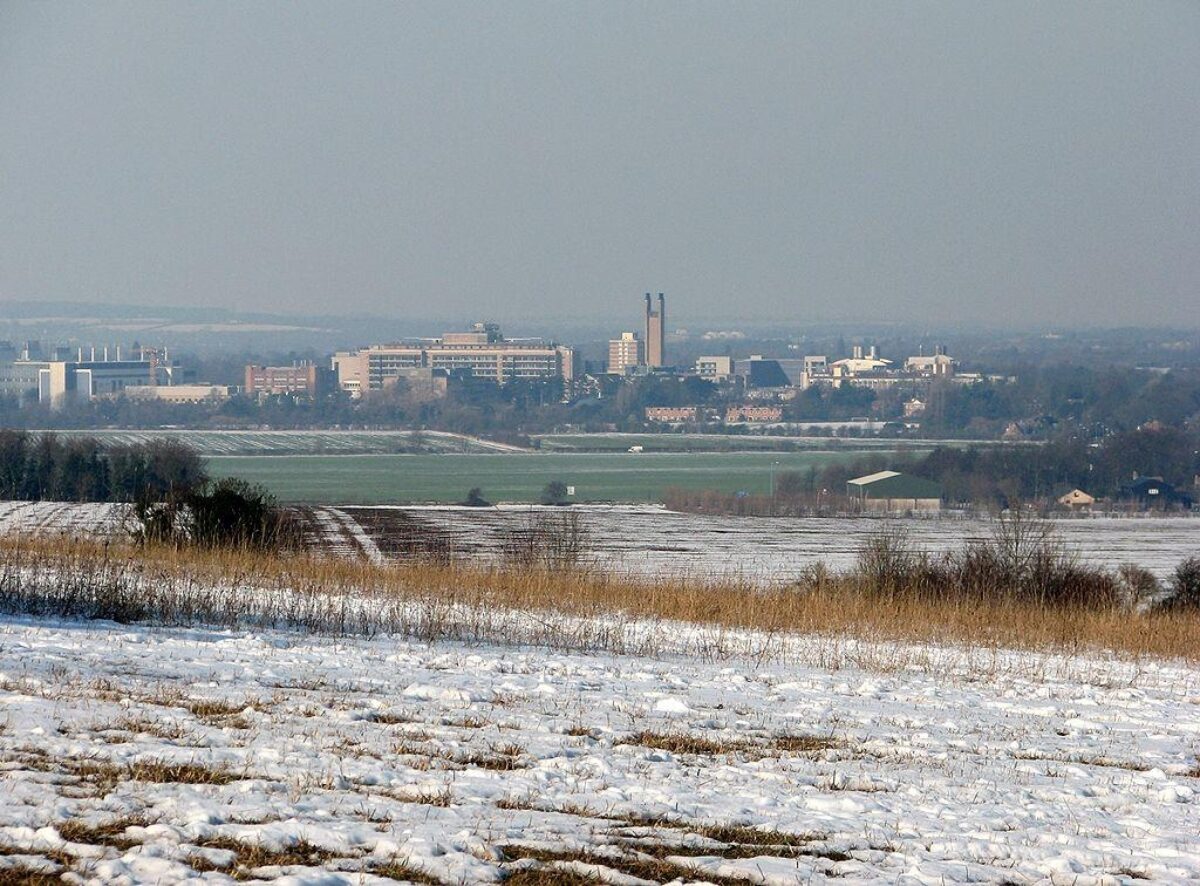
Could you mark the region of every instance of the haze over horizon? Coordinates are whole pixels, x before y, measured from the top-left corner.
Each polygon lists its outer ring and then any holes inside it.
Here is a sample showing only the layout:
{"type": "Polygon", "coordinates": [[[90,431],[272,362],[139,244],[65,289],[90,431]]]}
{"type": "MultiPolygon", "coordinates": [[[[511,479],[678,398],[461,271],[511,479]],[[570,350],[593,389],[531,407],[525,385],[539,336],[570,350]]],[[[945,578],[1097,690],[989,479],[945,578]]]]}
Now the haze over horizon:
{"type": "Polygon", "coordinates": [[[688,316],[1010,325],[1197,325],[1200,291],[1200,3],[824,3],[709,6],[608,4],[18,3],[0,7],[0,299],[202,305],[275,313],[601,319],[634,329],[641,292],[664,291],[688,316]]]}

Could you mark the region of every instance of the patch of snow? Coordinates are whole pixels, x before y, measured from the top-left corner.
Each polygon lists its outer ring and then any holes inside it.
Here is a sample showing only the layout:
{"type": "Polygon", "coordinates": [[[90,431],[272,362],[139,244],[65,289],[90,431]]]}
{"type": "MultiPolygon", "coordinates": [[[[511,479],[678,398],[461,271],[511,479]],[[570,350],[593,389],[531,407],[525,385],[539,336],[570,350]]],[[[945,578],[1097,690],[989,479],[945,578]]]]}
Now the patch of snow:
{"type": "MultiPolygon", "coordinates": [[[[92,882],[163,883],[194,877],[193,856],[218,866],[232,862],[228,840],[280,853],[305,840],[325,855],[255,870],[254,877],[288,883],[370,883],[372,865],[395,859],[444,882],[494,882],[524,864],[514,843],[581,855],[558,864],[627,884],[638,878],[618,860],[640,844],[677,865],[681,880],[739,876],[766,883],[849,882],[1120,882],[1137,875],[1168,882],[1200,878],[1200,781],[1195,777],[1200,739],[1200,670],[1180,664],[1080,658],[1047,668],[1047,658],[994,651],[980,658],[954,648],[923,647],[926,665],[868,672],[843,663],[836,671],[796,657],[763,665],[753,658],[712,661],[667,654],[657,658],[573,653],[497,645],[313,636],[276,630],[227,631],[9,619],[0,622],[0,843],[0,880],[15,864],[49,866],[48,852],[88,861],[92,882]],[[228,774],[228,783],[167,783],[131,776],[128,768],[151,762],[196,765],[228,774]],[[796,836],[803,852],[725,843],[703,833],[711,825],[747,826],[796,836]],[[712,755],[675,753],[631,743],[641,733],[686,733],[743,749],[712,755]],[[132,816],[127,848],[59,836],[67,822],[103,823],[132,816]],[[780,735],[825,738],[829,745],[810,752],[772,750],[780,735]],[[79,769],[79,761],[118,767],[108,783],[79,769]]],[[[211,871],[205,882],[230,882],[225,872],[211,871]]]]}

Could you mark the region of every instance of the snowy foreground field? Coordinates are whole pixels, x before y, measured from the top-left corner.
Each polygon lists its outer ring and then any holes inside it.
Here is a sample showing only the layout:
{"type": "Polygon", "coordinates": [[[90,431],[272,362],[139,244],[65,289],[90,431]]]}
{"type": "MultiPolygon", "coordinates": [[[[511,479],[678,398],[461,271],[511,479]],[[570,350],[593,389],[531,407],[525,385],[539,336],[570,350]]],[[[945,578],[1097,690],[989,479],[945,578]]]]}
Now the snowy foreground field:
{"type": "Polygon", "coordinates": [[[379,639],[358,641],[287,633],[223,632],[9,619],[0,623],[0,882],[39,882],[31,872],[74,872],[82,881],[104,883],[257,880],[299,884],[370,883],[394,879],[446,883],[714,882],[1089,883],[1200,879],[1200,672],[1184,666],[929,648],[872,649],[844,641],[799,638],[784,659],[700,662],[379,639]]]}

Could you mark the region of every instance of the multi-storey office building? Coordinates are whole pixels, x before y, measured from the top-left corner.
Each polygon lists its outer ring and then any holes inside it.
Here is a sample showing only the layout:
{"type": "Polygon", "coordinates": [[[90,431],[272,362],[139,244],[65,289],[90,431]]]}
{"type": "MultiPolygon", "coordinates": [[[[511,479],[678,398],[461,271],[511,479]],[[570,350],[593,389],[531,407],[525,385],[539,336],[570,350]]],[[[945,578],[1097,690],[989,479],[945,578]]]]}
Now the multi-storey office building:
{"type": "Polygon", "coordinates": [[[635,332],[624,332],[619,339],[614,339],[609,341],[607,370],[609,374],[625,375],[631,370],[645,364],[645,356],[644,343],[635,332]]]}
{"type": "Polygon", "coordinates": [[[388,381],[403,374],[403,370],[418,368],[444,370],[448,375],[463,374],[504,384],[515,381],[559,378],[568,383],[574,379],[576,356],[572,348],[536,340],[505,340],[495,324],[477,324],[471,332],[446,334],[441,338],[372,346],[368,348],[335,354],[333,364],[340,387],[356,396],[383,389],[388,381]]]}

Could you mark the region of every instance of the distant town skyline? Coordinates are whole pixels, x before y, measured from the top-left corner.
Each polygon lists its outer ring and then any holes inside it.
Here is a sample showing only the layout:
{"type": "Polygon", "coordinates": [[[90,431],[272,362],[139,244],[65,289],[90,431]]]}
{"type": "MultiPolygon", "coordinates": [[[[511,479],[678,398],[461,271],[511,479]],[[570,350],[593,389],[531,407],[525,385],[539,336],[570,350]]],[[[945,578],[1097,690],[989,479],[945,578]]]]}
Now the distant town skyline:
{"type": "Polygon", "coordinates": [[[667,330],[694,322],[905,322],[956,327],[1195,325],[1200,285],[1200,4],[881,2],[716,6],[558,3],[232,4],[34,2],[0,4],[0,317],[10,299],[216,307],[276,314],[495,319],[505,324],[612,321],[611,333],[638,328],[639,296],[663,291],[673,303],[667,330]]]}

